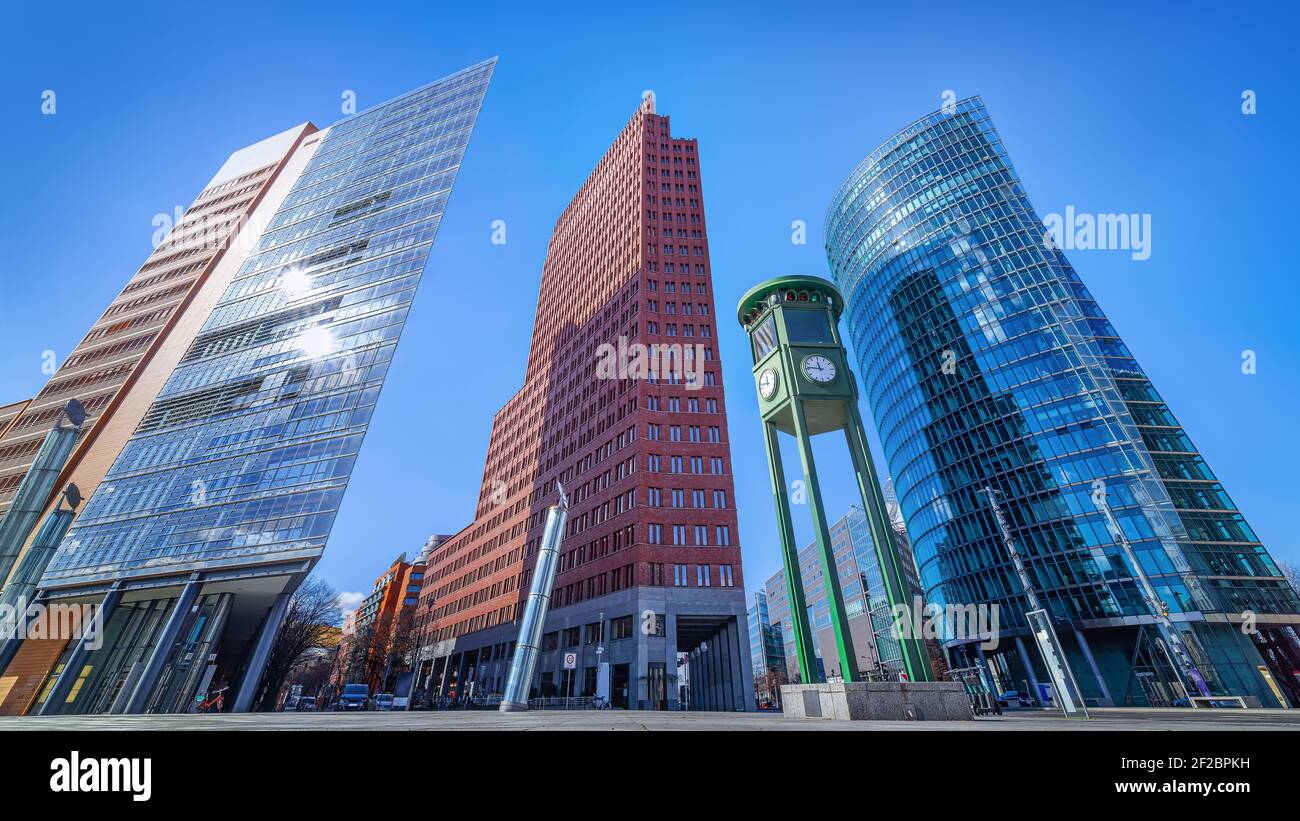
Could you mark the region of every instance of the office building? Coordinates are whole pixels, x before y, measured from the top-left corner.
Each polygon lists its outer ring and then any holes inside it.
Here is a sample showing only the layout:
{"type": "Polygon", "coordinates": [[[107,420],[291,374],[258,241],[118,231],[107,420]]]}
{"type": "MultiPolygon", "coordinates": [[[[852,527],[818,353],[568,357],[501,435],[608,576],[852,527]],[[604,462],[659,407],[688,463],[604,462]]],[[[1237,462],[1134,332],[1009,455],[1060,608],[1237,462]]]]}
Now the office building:
{"type": "Polygon", "coordinates": [[[760,591],[755,593],[748,611],[748,624],[750,643],[750,652],[755,690],[755,700],[758,705],[780,705],[780,686],[788,682],[784,642],[781,626],[771,622],[766,592],[760,591]]]}
{"type": "MultiPolygon", "coordinates": [[[[1201,676],[1212,693],[1239,695],[1270,707],[1279,703],[1260,668],[1270,669],[1295,707],[1300,701],[1294,670],[1300,669],[1300,602],[1247,522],[1035,212],[983,103],[973,97],[926,116],[889,138],[856,168],[836,193],[828,215],[825,239],[830,268],[847,301],[846,315],[864,384],[912,542],[927,600],[938,604],[1000,606],[1002,641],[985,659],[1002,688],[1034,691],[1046,673],[1026,650],[1026,601],[983,488],[995,490],[1042,604],[1057,622],[1067,659],[1087,700],[1104,705],[1174,704],[1201,676]],[[1165,608],[1197,671],[1181,677],[1154,640],[1165,608]],[[1137,557],[1136,567],[1106,521],[1110,508],[1137,557]],[[1148,602],[1142,592],[1143,575],[1160,601],[1148,602]]],[[[969,637],[946,636],[948,651],[968,663],[982,652],[969,637]]]]}
{"type": "Polygon", "coordinates": [[[46,601],[95,604],[106,622],[102,643],[70,641],[53,658],[42,686],[26,697],[29,711],[66,714],[183,711],[196,696],[228,687],[227,705],[241,711],[253,703],[270,648],[291,594],[322,554],[495,65],[490,60],[319,130],[309,125],[275,136],[220,174],[210,190],[253,173],[278,156],[279,174],[244,228],[254,237],[243,256],[224,255],[211,279],[220,286],[198,329],[53,558],[40,582],[46,601]]]}
{"type": "MultiPolygon", "coordinates": [[[[233,152],[75,348],[57,367],[51,379],[35,398],[0,408],[0,516],[6,513],[41,444],[69,399],[77,399],[87,411],[77,441],[40,516],[43,520],[58,505],[58,495],[68,483],[76,484],[83,497],[91,496],[194,339],[237,268],[257,227],[271,217],[266,197],[273,183],[282,180],[291,151],[315,129],[305,124],[233,152]]],[[[0,673],[0,714],[13,715],[25,712],[67,643],[67,635],[52,639],[28,639],[0,673]]],[[[31,534],[19,549],[0,559],[0,586],[25,557],[31,534]]]]}
{"type": "Polygon", "coordinates": [[[688,654],[691,709],[749,710],[753,692],[745,629],[746,611],[716,324],[697,141],[673,136],[668,117],[658,114],[648,94],[557,220],[543,266],[533,334],[522,386],[495,416],[474,521],[431,553],[421,597],[428,633],[417,685],[436,699],[501,694],[540,542],[544,515],[562,483],[571,507],[531,696],[607,695],[614,708],[676,709],[681,695],[677,654],[688,654]],[[643,369],[633,363],[646,351],[662,356],[662,369],[643,369]],[[565,653],[576,654],[572,667],[563,666],[565,653]]]}
{"type": "Polygon", "coordinates": [[[349,663],[346,681],[368,683],[371,693],[392,692],[390,685],[397,674],[407,667],[415,647],[414,616],[424,572],[423,556],[412,562],[406,561],[406,554],[402,553],[378,579],[351,618],[351,630],[343,654],[349,663]]]}
{"type": "MultiPolygon", "coordinates": [[[[38,364],[52,376],[36,397],[0,408],[0,516],[6,514],[47,433],[57,422],[68,400],[78,400],[87,414],[74,447],[45,506],[42,517],[54,509],[56,494],[72,481],[86,497],[90,496],[201,325],[218,291],[210,281],[217,266],[228,253],[240,254],[237,238],[271,185],[280,173],[288,148],[300,134],[301,128],[235,152],[166,233],[159,237],[151,254],[66,357],[48,349],[38,364]]],[[[16,551],[0,549],[0,587],[25,552],[26,542],[16,551]]]]}

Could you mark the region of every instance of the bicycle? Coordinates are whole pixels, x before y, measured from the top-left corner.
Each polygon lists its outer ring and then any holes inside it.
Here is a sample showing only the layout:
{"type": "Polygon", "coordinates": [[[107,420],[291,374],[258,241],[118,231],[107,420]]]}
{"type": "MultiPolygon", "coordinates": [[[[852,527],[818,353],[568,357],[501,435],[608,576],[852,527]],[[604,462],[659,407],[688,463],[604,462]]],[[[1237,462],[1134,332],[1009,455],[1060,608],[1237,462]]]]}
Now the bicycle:
{"type": "Polygon", "coordinates": [[[599,696],[594,696],[590,703],[591,709],[598,710],[611,710],[612,707],[609,701],[599,696]]]}
{"type": "Polygon", "coordinates": [[[224,693],[229,687],[222,687],[213,694],[211,693],[206,697],[197,698],[191,704],[190,713],[221,713],[224,703],[224,693]]]}

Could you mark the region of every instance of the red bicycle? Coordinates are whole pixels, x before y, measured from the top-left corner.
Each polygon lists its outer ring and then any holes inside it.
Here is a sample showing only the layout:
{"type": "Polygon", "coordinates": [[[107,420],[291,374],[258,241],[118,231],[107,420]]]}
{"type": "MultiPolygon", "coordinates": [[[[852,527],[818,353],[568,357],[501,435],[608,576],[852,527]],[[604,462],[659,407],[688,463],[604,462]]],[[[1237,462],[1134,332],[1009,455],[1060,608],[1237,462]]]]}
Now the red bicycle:
{"type": "Polygon", "coordinates": [[[215,693],[211,692],[204,698],[197,699],[192,703],[190,713],[221,713],[224,702],[224,693],[229,687],[223,687],[215,691],[215,693]]]}

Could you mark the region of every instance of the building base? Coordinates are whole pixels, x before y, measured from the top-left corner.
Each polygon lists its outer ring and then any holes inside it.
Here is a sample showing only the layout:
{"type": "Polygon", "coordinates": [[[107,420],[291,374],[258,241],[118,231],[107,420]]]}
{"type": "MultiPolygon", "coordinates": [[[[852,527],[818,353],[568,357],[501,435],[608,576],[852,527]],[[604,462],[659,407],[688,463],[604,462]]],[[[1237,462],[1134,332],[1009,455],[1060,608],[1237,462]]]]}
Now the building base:
{"type": "Polygon", "coordinates": [[[525,712],[529,711],[528,705],[524,703],[509,701],[502,701],[499,706],[499,712],[504,713],[525,712]]]}
{"type": "Polygon", "coordinates": [[[973,713],[963,684],[959,682],[834,682],[836,683],[783,685],[781,691],[784,716],[791,718],[847,720],[941,720],[973,720],[973,713]]]}

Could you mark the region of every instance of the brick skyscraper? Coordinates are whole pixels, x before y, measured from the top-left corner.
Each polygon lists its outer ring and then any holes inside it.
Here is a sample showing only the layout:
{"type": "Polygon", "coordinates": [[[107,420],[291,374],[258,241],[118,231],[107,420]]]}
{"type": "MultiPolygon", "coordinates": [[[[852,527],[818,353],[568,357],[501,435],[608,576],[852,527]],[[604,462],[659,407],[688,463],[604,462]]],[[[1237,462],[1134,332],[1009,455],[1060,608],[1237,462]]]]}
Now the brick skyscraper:
{"type": "Polygon", "coordinates": [[[524,384],[494,419],[475,520],[429,556],[418,618],[426,629],[419,682],[433,697],[501,693],[539,544],[546,506],[555,500],[557,480],[569,495],[571,508],[533,693],[540,696],[607,693],[614,707],[674,709],[690,678],[692,709],[749,709],[752,697],[751,668],[743,632],[746,615],[720,362],[716,351],[712,284],[696,141],[671,137],[669,117],[657,115],[649,94],[557,221],[545,260],[524,384]],[[686,348],[700,354],[687,362],[687,378],[660,370],[657,378],[621,369],[612,377],[600,367],[602,357],[651,345],[671,347],[678,366],[686,348]],[[576,670],[563,669],[564,653],[577,653],[576,670]],[[679,652],[691,660],[679,672],[679,652]]]}

